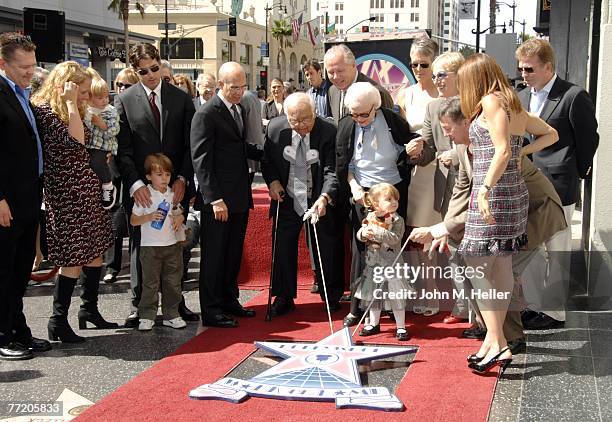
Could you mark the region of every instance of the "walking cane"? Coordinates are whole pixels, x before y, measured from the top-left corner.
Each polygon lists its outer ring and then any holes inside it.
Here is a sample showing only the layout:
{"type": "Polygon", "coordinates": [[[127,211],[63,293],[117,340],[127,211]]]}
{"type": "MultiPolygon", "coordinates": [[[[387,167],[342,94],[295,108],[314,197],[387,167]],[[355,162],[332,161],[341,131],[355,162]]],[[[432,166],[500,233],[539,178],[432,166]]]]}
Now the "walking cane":
{"type": "MultiPolygon", "coordinates": [[[[265,321],[270,322],[272,318],[271,312],[272,296],[272,285],[274,276],[275,262],[276,241],[277,235],[277,231],[278,221],[279,215],[280,203],[278,200],[276,210],[274,224],[273,239],[272,260],[271,267],[272,265],[270,276],[268,296],[267,309],[265,321]]],[[[281,198],[284,196],[284,192],[280,194],[281,198]]]]}
{"type": "Polygon", "coordinates": [[[318,220],[318,215],[313,209],[309,209],[304,215],[303,219],[312,225],[313,230],[315,238],[315,243],[317,251],[317,255],[319,263],[320,272],[322,280],[325,301],[329,324],[332,335],[334,333],[329,304],[324,272],[319,245],[318,235],[316,227],[316,223],[318,220]],[[314,213],[315,217],[313,222],[311,217],[314,213]]]}
{"type": "MultiPolygon", "coordinates": [[[[365,310],[361,318],[355,328],[352,334],[353,337],[357,331],[365,318],[369,312],[374,302],[374,300],[373,299],[365,310]]],[[[402,247],[390,267],[393,267],[396,263],[401,255],[408,244],[409,240],[409,236],[402,246],[402,247]]],[[[381,300],[382,302],[382,299],[378,299],[376,300],[381,300]]]]}

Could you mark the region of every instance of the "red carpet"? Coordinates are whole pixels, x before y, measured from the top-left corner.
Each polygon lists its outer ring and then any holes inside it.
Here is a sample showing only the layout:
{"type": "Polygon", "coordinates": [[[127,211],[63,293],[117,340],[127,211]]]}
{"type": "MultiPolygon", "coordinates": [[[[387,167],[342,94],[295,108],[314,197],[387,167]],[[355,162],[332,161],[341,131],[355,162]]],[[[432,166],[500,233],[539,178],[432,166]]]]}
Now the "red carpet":
{"type": "MultiPolygon", "coordinates": [[[[255,319],[241,319],[239,329],[209,329],[185,344],[175,352],[106,397],[81,415],[79,421],[316,421],[416,421],[486,421],[496,381],[495,375],[476,376],[467,368],[465,358],[468,354],[477,351],[478,341],[457,338],[466,324],[448,326],[441,323],[443,314],[428,318],[408,314],[407,318],[412,339],[406,343],[420,347],[405,377],[394,394],[406,405],[406,411],[390,413],[360,410],[336,410],[333,403],[319,403],[251,398],[239,405],[218,401],[197,401],[188,398],[188,391],[204,383],[211,383],[221,378],[255,349],[253,342],[257,340],[284,339],[315,341],[329,335],[329,326],[319,298],[302,289],[299,293],[298,306],[295,312],[267,323],[263,321],[267,296],[262,293],[250,302],[259,314],[255,319]]],[[[394,327],[388,319],[383,319],[382,333],[368,338],[368,343],[397,343],[393,337],[394,327]]],[[[335,329],[339,329],[348,305],[335,315],[335,329]]]]}
{"type": "MultiPolygon", "coordinates": [[[[248,227],[245,240],[243,257],[238,282],[241,288],[249,289],[268,288],[271,265],[272,237],[273,224],[269,214],[270,199],[266,187],[253,190],[254,210],[250,210],[248,227]]],[[[302,230],[298,251],[298,280],[309,281],[312,273],[308,251],[304,239],[304,231],[302,230]]]]}

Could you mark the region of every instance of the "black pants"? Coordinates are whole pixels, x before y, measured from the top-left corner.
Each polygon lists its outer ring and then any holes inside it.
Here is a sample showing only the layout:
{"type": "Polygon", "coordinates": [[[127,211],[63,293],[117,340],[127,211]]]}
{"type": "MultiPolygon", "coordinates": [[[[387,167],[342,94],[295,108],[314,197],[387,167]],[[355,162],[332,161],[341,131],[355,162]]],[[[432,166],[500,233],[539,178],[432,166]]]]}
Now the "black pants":
{"type": "Polygon", "coordinates": [[[27,325],[25,316],[23,312],[23,297],[29,280],[36,251],[37,219],[36,217],[24,221],[15,216],[10,227],[0,227],[0,346],[4,346],[15,340],[26,340],[32,337],[31,331],[27,325]]]}
{"type": "MultiPolygon", "coordinates": [[[[297,267],[299,235],[304,224],[301,217],[294,211],[292,198],[288,197],[280,204],[278,222],[276,233],[276,251],[274,277],[272,285],[272,295],[279,296],[289,299],[297,297],[297,267]]],[[[330,303],[338,302],[343,292],[343,273],[339,273],[337,263],[343,261],[343,250],[336,249],[336,222],[332,207],[328,207],[326,215],[320,219],[316,226],[319,247],[328,296],[330,303]]],[[[324,300],[324,292],[317,250],[316,238],[312,225],[308,224],[308,228],[310,232],[310,245],[314,258],[316,279],[319,286],[319,290],[322,300],[324,300]]]]}
{"type": "Polygon", "coordinates": [[[214,315],[222,312],[224,308],[228,308],[238,303],[239,292],[237,278],[239,274],[248,220],[248,211],[241,213],[229,213],[228,222],[215,221],[214,213],[204,210],[201,214],[201,243],[202,253],[200,263],[199,294],[202,316],[214,315]]]}
{"type": "Polygon", "coordinates": [[[114,241],[113,245],[106,252],[106,257],[105,262],[107,262],[107,272],[116,275],[121,271],[122,265],[123,239],[129,236],[129,226],[128,222],[129,217],[125,211],[123,205],[121,205],[113,211],[112,220],[113,225],[114,241]]]}

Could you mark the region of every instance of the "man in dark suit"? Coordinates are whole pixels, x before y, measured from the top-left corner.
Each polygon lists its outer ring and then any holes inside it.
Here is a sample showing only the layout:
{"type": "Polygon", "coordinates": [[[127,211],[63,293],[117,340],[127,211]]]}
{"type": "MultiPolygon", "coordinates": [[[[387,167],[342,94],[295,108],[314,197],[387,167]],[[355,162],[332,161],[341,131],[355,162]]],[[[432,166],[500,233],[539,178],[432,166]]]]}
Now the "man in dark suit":
{"type": "Polygon", "coordinates": [[[202,253],[199,290],[203,324],[208,326],[225,327],[237,327],[238,323],[232,316],[249,317],[256,316],[253,310],[243,308],[238,301],[239,293],[237,283],[248,219],[249,209],[253,207],[253,203],[247,158],[259,160],[263,154],[256,146],[246,143],[246,111],[240,104],[246,86],[246,73],[238,62],[227,62],[220,67],[218,75],[219,92],[195,113],[191,128],[191,151],[195,173],[199,183],[199,189],[203,200],[201,241],[202,253]]]}
{"type": "MultiPolygon", "coordinates": [[[[115,97],[115,105],[120,117],[120,131],[117,137],[119,146],[117,157],[118,166],[123,179],[126,210],[130,213],[134,203],[143,206],[151,206],[151,195],[145,184],[144,163],[146,156],[155,153],[164,153],[172,160],[174,171],[171,180],[175,205],[183,201],[188,184],[193,178],[193,169],[190,155],[189,134],[194,107],[190,96],[176,87],[161,80],[161,61],[158,50],[151,44],[137,44],[131,50],[129,59],[141,82],[115,97]]],[[[131,268],[132,312],[126,321],[126,326],[135,327],[138,323],[137,310],[141,292],[141,273],[139,260],[140,232],[139,227],[132,227],[131,239],[131,268]]],[[[188,321],[198,320],[197,316],[187,309],[183,301],[179,309],[181,317],[188,321]]],[[[184,203],[182,208],[187,209],[189,204],[184,203]]]]}
{"type": "Polygon", "coordinates": [[[370,78],[363,74],[357,71],[355,57],[351,50],[344,44],[340,44],[332,47],[325,53],[324,60],[325,67],[328,78],[332,85],[329,89],[327,94],[330,111],[336,125],[342,117],[348,114],[348,110],[344,104],[344,96],[348,88],[355,82],[368,82],[375,86],[379,91],[381,95],[382,107],[392,109],[393,107],[393,100],[388,91],[370,78]]]}
{"type": "Polygon", "coordinates": [[[554,186],[561,199],[568,227],[546,242],[546,249],[548,253],[548,277],[535,276],[527,278],[544,282],[524,291],[529,307],[534,309],[525,313],[524,327],[531,329],[545,329],[561,326],[565,320],[565,306],[570,276],[568,255],[571,251],[571,230],[572,214],[580,194],[580,180],[590,175],[594,155],[598,146],[599,138],[593,104],[587,92],[579,87],[559,78],[555,73],[555,63],[554,52],[548,41],[541,39],[531,39],[520,45],[516,52],[516,57],[519,63],[519,69],[529,88],[518,93],[522,103],[528,111],[537,115],[558,131],[559,137],[558,142],[533,155],[533,162],[548,178],[554,186]],[[530,290],[535,296],[529,296],[530,290]]]}
{"type": "Polygon", "coordinates": [[[2,33],[0,38],[0,126],[2,133],[0,144],[0,349],[0,360],[20,360],[33,358],[33,352],[51,350],[50,342],[34,338],[23,314],[23,298],[29,279],[34,259],[39,210],[41,201],[41,178],[43,169],[41,141],[39,137],[33,112],[29,100],[30,91],[29,86],[36,67],[35,46],[28,37],[15,33],[2,33]]]}
{"type": "Polygon", "coordinates": [[[216,79],[214,75],[210,73],[203,73],[198,76],[196,83],[196,88],[198,92],[198,96],[193,99],[194,106],[196,111],[208,101],[212,98],[215,92],[217,86],[216,79]]]}
{"type": "MultiPolygon", "coordinates": [[[[262,172],[273,200],[270,212],[272,217],[276,215],[276,207],[280,207],[278,213],[275,266],[271,293],[276,297],[272,306],[272,315],[281,315],[294,309],[294,299],[297,295],[297,258],[298,242],[305,212],[312,208],[321,218],[316,226],[323,269],[319,264],[318,258],[314,259],[321,298],[325,300],[324,291],[320,275],[322,270],[325,278],[330,310],[339,310],[339,300],[343,292],[343,277],[334,270],[334,262],[344,259],[334,247],[335,220],[333,214],[326,213],[328,205],[337,203],[337,180],[335,174],[335,145],[336,129],[333,124],[316,116],[314,100],[307,93],[295,93],[287,97],[284,104],[287,116],[272,119],[267,127],[262,172]]],[[[309,246],[316,252],[316,245],[313,226],[309,224],[311,234],[309,246]]]]}

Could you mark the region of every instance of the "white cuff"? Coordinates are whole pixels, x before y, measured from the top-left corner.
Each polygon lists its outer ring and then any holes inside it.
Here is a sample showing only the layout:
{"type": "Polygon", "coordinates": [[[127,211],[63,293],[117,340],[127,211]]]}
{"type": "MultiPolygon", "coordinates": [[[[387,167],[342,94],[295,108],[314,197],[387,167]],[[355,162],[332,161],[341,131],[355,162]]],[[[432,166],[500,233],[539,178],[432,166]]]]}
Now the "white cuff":
{"type": "Polygon", "coordinates": [[[445,222],[442,222],[435,225],[431,226],[431,232],[432,236],[436,239],[440,238],[449,234],[449,233],[444,223],[445,222]]]}
{"type": "Polygon", "coordinates": [[[146,186],[141,180],[137,180],[131,187],[129,191],[130,196],[133,197],[135,191],[144,186],[146,186]]]}
{"type": "Polygon", "coordinates": [[[221,202],[223,202],[223,199],[220,199],[213,201],[209,204],[214,205],[215,205],[221,202]]]}

